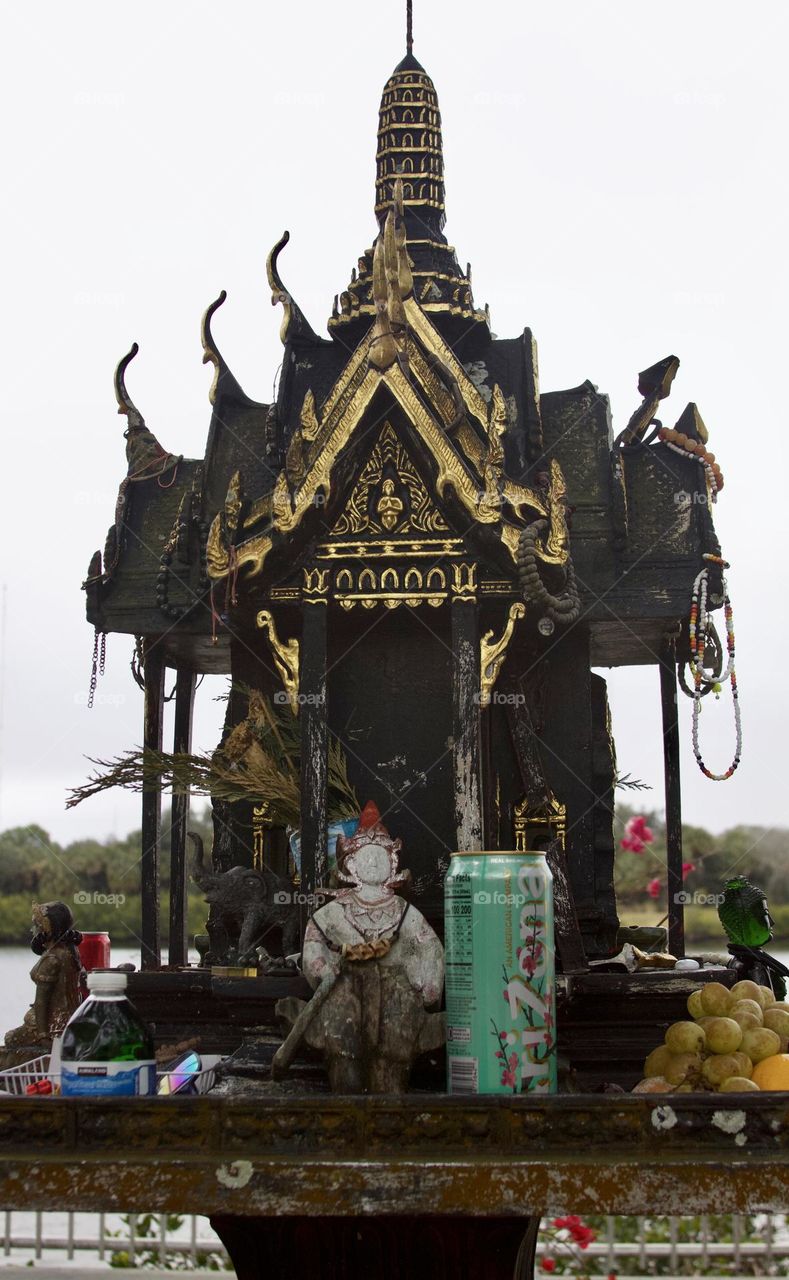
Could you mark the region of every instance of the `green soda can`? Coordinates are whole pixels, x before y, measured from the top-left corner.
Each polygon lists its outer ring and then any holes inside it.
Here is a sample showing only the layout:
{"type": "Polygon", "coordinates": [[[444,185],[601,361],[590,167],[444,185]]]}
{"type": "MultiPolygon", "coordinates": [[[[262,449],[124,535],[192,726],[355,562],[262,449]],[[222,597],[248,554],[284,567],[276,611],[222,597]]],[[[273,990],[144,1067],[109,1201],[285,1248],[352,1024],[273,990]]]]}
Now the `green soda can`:
{"type": "Polygon", "coordinates": [[[445,926],[448,1089],[449,1094],[501,1094],[552,1093],[556,1091],[555,977],[552,877],[544,854],[506,851],[455,853],[445,878],[445,926]]]}

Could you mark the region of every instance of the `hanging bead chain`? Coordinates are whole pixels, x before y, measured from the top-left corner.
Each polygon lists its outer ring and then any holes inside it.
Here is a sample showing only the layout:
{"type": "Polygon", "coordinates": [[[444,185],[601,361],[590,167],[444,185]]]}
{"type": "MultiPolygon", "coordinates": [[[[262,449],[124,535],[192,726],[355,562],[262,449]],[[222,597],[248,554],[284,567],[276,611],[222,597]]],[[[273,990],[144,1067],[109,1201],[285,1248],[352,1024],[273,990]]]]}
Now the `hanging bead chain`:
{"type": "Polygon", "coordinates": [[[198,520],[199,548],[199,577],[193,599],[188,603],[176,606],[169,603],[169,588],[170,568],[175,550],[177,535],[177,527],[172,531],[161,556],[156,588],[157,606],[165,615],[174,620],[179,620],[192,609],[208,587],[209,581],[207,572],[206,551],[209,529],[208,522],[198,520]]]}
{"type": "MultiPolygon", "coordinates": [[[[708,569],[706,565],[694,580],[689,625],[690,667],[694,678],[692,728],[692,742],[695,759],[702,773],[711,780],[722,781],[731,777],[740,763],[742,750],[742,731],[735,663],[735,639],[732,608],[728,593],[726,578],[723,576],[724,610],[728,659],[726,669],[717,677],[705,670],[704,661],[709,629],[711,625],[707,609],[708,581],[708,569]],[[704,763],[699,747],[699,718],[704,685],[711,687],[717,699],[721,691],[721,687],[727,680],[731,681],[736,740],[734,758],[729,768],[722,775],[711,772],[704,763]]],[[[707,554],[702,559],[726,569],[730,566],[719,556],[707,554]]]]}
{"type": "Polygon", "coordinates": [[[94,642],[88,700],[87,704],[88,710],[93,708],[96,689],[99,675],[103,676],[105,672],[106,660],[106,633],[100,631],[96,628],[94,634],[94,642]]]}
{"type": "Polygon", "coordinates": [[[710,492],[712,503],[716,502],[718,492],[724,488],[724,478],[714,453],[709,452],[703,444],[676,430],[662,427],[658,432],[658,437],[667,447],[680,456],[694,460],[701,463],[705,472],[710,492]]]}

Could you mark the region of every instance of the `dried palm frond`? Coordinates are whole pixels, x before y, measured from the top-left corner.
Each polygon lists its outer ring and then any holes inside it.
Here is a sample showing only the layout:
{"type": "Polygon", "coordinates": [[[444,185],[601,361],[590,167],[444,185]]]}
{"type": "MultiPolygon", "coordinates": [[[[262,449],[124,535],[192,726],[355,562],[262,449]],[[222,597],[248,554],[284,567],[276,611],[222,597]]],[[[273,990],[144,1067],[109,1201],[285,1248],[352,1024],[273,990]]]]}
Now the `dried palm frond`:
{"type": "MultiPolygon", "coordinates": [[[[69,792],[68,809],[95,795],[117,786],[137,792],[151,788],[186,790],[228,802],[244,800],[267,805],[274,824],[298,827],[300,820],[300,739],[298,723],[287,708],[280,714],[260,694],[253,694],[247,718],[232,729],[222,746],[212,754],[170,753],[139,747],[111,760],[90,759],[95,768],[87,782],[69,792]]],[[[348,776],[346,756],[335,737],[329,738],[327,808],[330,821],[357,815],[361,806],[348,776]]]]}

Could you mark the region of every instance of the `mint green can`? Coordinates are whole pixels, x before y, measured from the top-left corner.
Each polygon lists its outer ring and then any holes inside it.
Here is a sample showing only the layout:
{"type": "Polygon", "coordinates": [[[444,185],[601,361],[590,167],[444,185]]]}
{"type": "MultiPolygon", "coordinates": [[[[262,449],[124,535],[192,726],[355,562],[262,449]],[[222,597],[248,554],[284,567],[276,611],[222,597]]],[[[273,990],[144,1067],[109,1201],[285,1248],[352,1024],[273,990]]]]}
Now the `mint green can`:
{"type": "Polygon", "coordinates": [[[453,1094],[532,1094],[556,1092],[556,1045],[554,936],[552,876],[543,853],[503,852],[459,852],[452,857],[445,881],[445,924],[448,1093],[453,1094]]]}

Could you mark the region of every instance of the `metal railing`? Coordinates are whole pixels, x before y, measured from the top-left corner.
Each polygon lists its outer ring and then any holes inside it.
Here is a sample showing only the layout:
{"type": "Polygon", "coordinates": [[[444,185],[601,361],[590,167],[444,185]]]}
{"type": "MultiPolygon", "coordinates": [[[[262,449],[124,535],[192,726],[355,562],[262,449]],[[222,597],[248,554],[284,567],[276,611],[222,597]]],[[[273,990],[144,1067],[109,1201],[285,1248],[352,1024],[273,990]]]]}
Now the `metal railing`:
{"type": "MultiPolygon", "coordinates": [[[[708,1274],[713,1262],[721,1275],[789,1275],[789,1226],[784,1216],[763,1214],[747,1219],[737,1214],[714,1218],[715,1224],[727,1223],[726,1240],[714,1240],[709,1215],[691,1219],[657,1217],[630,1219],[606,1217],[594,1243],[582,1252],[546,1238],[539,1240],[538,1255],[592,1264],[591,1272],[614,1272],[619,1277],[654,1274],[676,1274],[681,1263],[694,1263],[694,1270],[682,1274],[708,1274]],[[653,1239],[659,1223],[666,1240],[653,1239]],[[682,1223],[694,1223],[693,1232],[682,1231],[682,1223]]],[[[206,1219],[191,1215],[143,1214],[115,1215],[61,1212],[5,1211],[2,1216],[2,1255],[7,1261],[23,1262],[27,1259],[70,1262],[91,1253],[95,1262],[109,1264],[115,1255],[123,1254],[123,1267],[146,1265],[164,1268],[179,1258],[179,1270],[188,1258],[194,1270],[208,1261],[232,1271],[226,1250],[206,1219]]]]}

